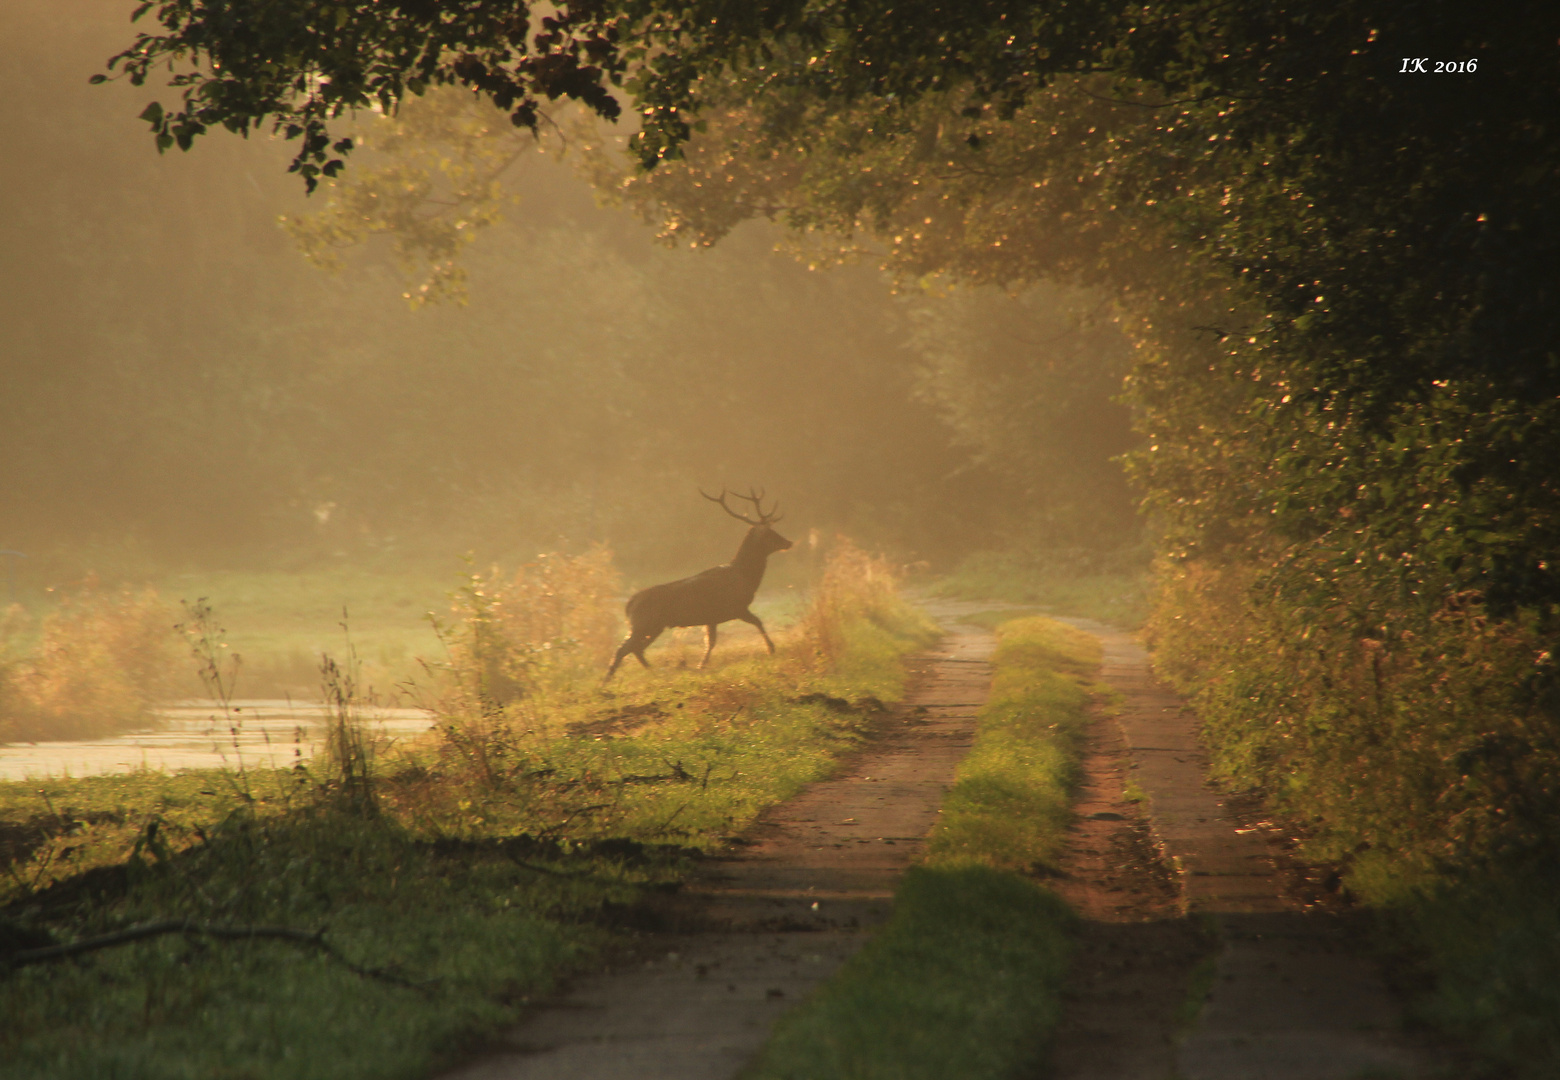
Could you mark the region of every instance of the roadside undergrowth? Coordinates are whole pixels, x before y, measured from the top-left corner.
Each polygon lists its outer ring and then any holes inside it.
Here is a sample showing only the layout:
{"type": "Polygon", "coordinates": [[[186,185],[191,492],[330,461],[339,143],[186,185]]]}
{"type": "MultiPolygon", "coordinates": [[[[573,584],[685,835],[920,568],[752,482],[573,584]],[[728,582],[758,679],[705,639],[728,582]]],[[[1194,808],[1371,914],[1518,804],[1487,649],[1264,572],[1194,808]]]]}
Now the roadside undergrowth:
{"type": "Polygon", "coordinates": [[[358,720],[359,695],[350,659],[322,665],[332,713],[326,754],[282,770],[200,770],[0,784],[0,1004],[10,1020],[0,1030],[6,1077],[413,1077],[445,1064],[632,932],[645,891],[673,887],[702,852],[718,848],[763,808],[823,776],[876,729],[881,708],[904,692],[903,658],[936,631],[898,598],[888,565],[843,544],[800,623],[776,635],[776,657],[724,640],[708,672],[679,668],[680,643],[650,653],[656,669],[622,673],[609,692],[600,690],[596,651],[612,638],[593,612],[617,585],[605,553],[540,561],[515,576],[472,575],[442,630],[451,647],[426,698],[439,711],[436,729],[411,745],[376,745],[358,720]],[[33,962],[39,949],[165,924],[171,931],[56,962],[33,962]],[[287,928],[297,935],[234,939],[246,929],[287,928]]]}
{"type": "MultiPolygon", "coordinates": [[[[1560,784],[1560,683],[1555,674],[1552,616],[1496,618],[1479,593],[1420,583],[1411,593],[1387,560],[1352,558],[1341,568],[1321,562],[1329,549],[1270,566],[1166,564],[1152,632],[1157,670],[1193,700],[1212,754],[1212,773],[1231,788],[1255,793],[1298,824],[1302,858],[1335,867],[1346,893],[1373,909],[1420,985],[1416,1011],[1483,1054],[1491,1071],[1535,1078],[1560,1074],[1560,923],[1554,897],[1560,894],[1560,784]]],[[[1450,556],[1426,567],[1452,566],[1450,556]]]]}
{"type": "Polygon", "coordinates": [[[991,697],[981,713],[974,747],[961,765],[922,863],[908,872],[897,890],[891,919],[825,988],[781,1022],[759,1061],[743,1080],[805,1080],[822,1077],[856,1080],[937,1080],[1013,1076],[1038,1069],[1047,1037],[1057,1021],[1073,916],[1063,902],[1042,885],[1060,856],[1080,763],[1099,651],[1096,640],[1048,619],[1031,617],[1001,624],[991,697]]]}

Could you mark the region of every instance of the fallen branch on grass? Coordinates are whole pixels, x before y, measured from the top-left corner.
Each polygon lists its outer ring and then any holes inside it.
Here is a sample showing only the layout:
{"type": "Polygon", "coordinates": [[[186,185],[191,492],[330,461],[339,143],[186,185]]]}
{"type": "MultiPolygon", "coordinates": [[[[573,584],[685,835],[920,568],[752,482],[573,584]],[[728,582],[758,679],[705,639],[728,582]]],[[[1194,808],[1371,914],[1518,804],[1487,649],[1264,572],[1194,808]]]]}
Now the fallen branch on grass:
{"type": "Polygon", "coordinates": [[[381,969],[364,967],[349,960],[323,938],[324,930],[312,932],[283,927],[249,926],[222,926],[198,923],[187,920],[165,920],[131,927],[124,930],[64,944],[0,954],[0,973],[29,965],[60,960],[116,946],[163,935],[179,933],[232,940],[272,939],[288,941],[317,950],[359,976],[425,992],[427,987],[381,969]]]}

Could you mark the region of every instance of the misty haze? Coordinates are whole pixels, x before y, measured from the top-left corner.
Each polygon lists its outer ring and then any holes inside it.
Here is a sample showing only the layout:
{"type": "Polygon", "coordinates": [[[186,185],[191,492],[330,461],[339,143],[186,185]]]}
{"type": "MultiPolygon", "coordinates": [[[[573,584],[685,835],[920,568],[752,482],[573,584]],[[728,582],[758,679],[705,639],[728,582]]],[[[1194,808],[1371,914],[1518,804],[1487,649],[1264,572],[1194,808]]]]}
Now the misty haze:
{"type": "Polygon", "coordinates": [[[1560,406],[1556,14],[1540,4],[1269,3],[910,5],[862,1],[527,0],[6,0],[0,22],[0,1017],[4,1077],[884,1079],[1550,1077],[1560,1065],[1560,785],[1560,406]]]}

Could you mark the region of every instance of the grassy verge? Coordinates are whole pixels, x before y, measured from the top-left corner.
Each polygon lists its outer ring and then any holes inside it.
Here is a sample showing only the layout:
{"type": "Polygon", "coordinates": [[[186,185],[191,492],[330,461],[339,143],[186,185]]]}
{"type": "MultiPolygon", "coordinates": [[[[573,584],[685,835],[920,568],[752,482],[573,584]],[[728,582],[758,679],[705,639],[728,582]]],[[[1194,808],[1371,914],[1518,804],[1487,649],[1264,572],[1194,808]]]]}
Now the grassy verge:
{"type": "Polygon", "coordinates": [[[1051,613],[1095,619],[1128,629],[1136,629],[1144,623],[1149,611],[1148,570],[1127,557],[1109,561],[1121,564],[1082,570],[1072,561],[1054,565],[1037,558],[1010,553],[988,552],[972,556],[930,588],[934,595],[977,600],[995,600],[1037,605],[1051,613]]]}
{"type": "Polygon", "coordinates": [[[1484,1058],[1485,1076],[1509,1076],[1532,1080],[1555,1076],[1560,1068],[1560,933],[1560,874],[1553,865],[1540,864],[1422,889],[1386,908],[1384,921],[1396,952],[1420,977],[1424,990],[1413,1004],[1416,1018],[1450,1032],[1484,1058]]]}
{"type": "Polygon", "coordinates": [[[508,703],[462,698],[456,671],[437,732],[420,745],[387,749],[366,744],[352,717],[352,681],[337,678],[341,710],[330,757],[285,770],[128,775],[0,785],[0,1012],[0,1056],[7,1079],[87,1077],[381,1078],[422,1076],[550,991],[561,976],[591,964],[629,929],[644,891],[676,882],[700,851],[717,847],[763,808],[827,773],[873,730],[875,706],[903,693],[902,655],[925,641],[929,629],[857,552],[855,578],[847,565],[798,627],[780,636],[778,657],[726,644],[708,674],[668,665],[622,673],[608,695],[590,683],[569,683],[557,670],[508,703]],[[168,934],[53,963],[8,968],[4,955],[161,921],[180,920],[202,927],[280,927],[322,934],[321,943],[276,937],[234,940],[198,933],[168,934]]]}
{"type": "MultiPolygon", "coordinates": [[[[360,662],[362,683],[383,697],[423,674],[417,658],[439,656],[439,642],[426,617],[430,611],[444,616],[450,607],[451,574],[335,567],[293,571],[208,571],[166,575],[151,582],[158,593],[173,603],[206,599],[223,620],[230,649],[244,657],[236,697],[315,699],[319,690],[318,661],[322,653],[340,651],[343,619],[348,623],[360,662]]],[[[203,694],[202,688],[191,679],[184,688],[189,697],[203,694]]]]}
{"type": "Polygon", "coordinates": [[[1001,626],[992,696],[981,714],[975,744],[960,769],[923,862],[905,875],[889,922],[818,995],[784,1019],[746,1080],[798,1080],[826,1077],[848,1080],[942,1080],[1015,1075],[1036,1067],[1045,1041],[1056,1021],[1068,950],[1070,912],[1038,880],[1058,859],[1078,771],[1090,692],[1087,680],[1100,662],[1095,640],[1044,618],[1024,618],[1001,626]]]}

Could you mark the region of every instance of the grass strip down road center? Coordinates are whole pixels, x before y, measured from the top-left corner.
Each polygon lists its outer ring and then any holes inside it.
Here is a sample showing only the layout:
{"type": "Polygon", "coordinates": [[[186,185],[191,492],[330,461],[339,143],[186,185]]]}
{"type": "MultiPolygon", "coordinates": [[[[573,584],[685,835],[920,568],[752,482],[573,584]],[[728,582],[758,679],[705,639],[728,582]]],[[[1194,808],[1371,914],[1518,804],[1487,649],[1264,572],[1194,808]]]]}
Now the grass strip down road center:
{"type": "Polygon", "coordinates": [[[1100,655],[1096,639],[1046,618],[1033,617],[999,623],[992,694],[979,717],[975,744],[959,769],[922,865],[910,869],[898,887],[891,919],[824,989],[781,1021],[766,1049],[742,1080],[813,1080],[821,1076],[855,1080],[955,1080],[1012,1075],[1039,1065],[1047,1038],[1057,1021],[1074,917],[1065,903],[1039,883],[1060,857],[1068,824],[1100,655]]]}

